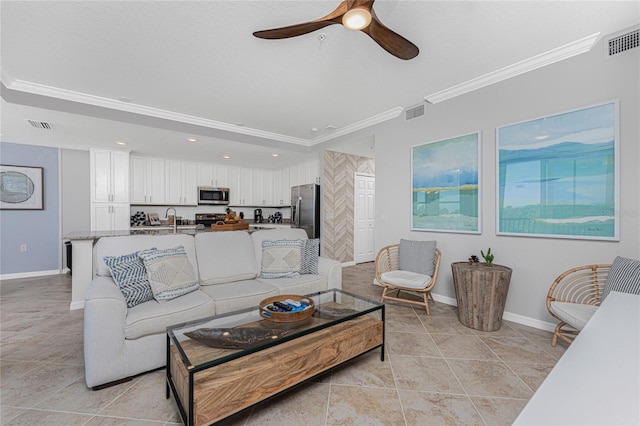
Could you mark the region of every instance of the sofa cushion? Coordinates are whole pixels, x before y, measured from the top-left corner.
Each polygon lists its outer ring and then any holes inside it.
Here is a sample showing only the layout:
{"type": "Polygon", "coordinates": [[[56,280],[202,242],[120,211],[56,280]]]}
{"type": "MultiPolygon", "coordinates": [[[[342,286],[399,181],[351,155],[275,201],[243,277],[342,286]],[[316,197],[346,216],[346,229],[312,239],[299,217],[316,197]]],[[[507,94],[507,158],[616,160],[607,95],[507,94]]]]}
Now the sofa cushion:
{"type": "Polygon", "coordinates": [[[383,272],[380,276],[384,282],[395,286],[411,289],[423,289],[428,285],[431,280],[430,276],[410,271],[400,270],[392,270],[394,271],[383,272]]]}
{"type": "Polygon", "coordinates": [[[257,267],[251,238],[247,232],[237,231],[235,232],[211,232],[196,234],[195,243],[198,260],[198,266],[201,285],[211,285],[255,278],[257,274],[257,267]]]}
{"type": "Polygon", "coordinates": [[[611,268],[607,277],[601,298],[601,303],[611,291],[615,291],[633,294],[640,294],[640,261],[617,256],[612,264],[611,268]]]}
{"type": "Polygon", "coordinates": [[[305,240],[308,238],[305,230],[300,228],[277,228],[275,229],[260,230],[252,233],[251,238],[253,243],[255,259],[257,266],[256,275],[260,274],[260,266],[262,263],[262,242],[269,240],[273,241],[280,240],[305,240]]]}
{"type": "Polygon", "coordinates": [[[278,288],[266,282],[261,282],[257,280],[243,280],[230,283],[202,287],[201,290],[214,300],[216,314],[221,314],[253,306],[257,307],[261,301],[269,297],[280,294],[278,288]]]}
{"type": "Polygon", "coordinates": [[[263,283],[267,283],[278,288],[280,294],[291,294],[304,295],[321,291],[326,290],[328,285],[326,276],[306,274],[308,275],[301,275],[295,278],[285,278],[265,279],[259,278],[256,280],[263,283]]]}
{"type": "Polygon", "coordinates": [[[158,301],[164,301],[173,299],[198,289],[200,286],[193,267],[189,261],[183,246],[161,250],[159,249],[151,249],[140,251],[139,256],[143,260],[151,286],[154,298],[158,301]]]}
{"type": "Polygon", "coordinates": [[[215,306],[212,300],[200,290],[197,290],[166,302],[160,303],[154,300],[143,303],[127,310],[124,327],[125,339],[135,339],[146,336],[166,332],[166,327],[177,324],[213,315],[215,314],[215,306]]]}
{"type": "Polygon", "coordinates": [[[565,302],[550,302],[550,311],[555,314],[565,322],[577,330],[582,330],[586,324],[596,311],[599,306],[565,302]]]}
{"type": "Polygon", "coordinates": [[[139,252],[132,253],[120,256],[104,256],[104,262],[109,268],[113,278],[125,298],[128,307],[130,308],[142,303],[153,299],[153,295],[146,271],[145,265],[139,256],[139,252]]]}
{"type": "Polygon", "coordinates": [[[416,241],[401,239],[399,249],[399,269],[413,272],[425,275],[431,277],[434,271],[434,263],[436,255],[435,251],[437,242],[435,241],[416,241]]]}
{"type": "Polygon", "coordinates": [[[299,275],[301,266],[301,259],[303,242],[300,240],[283,240],[271,241],[267,240],[262,242],[263,247],[260,278],[270,278],[295,277],[299,275]]]}
{"type": "Polygon", "coordinates": [[[306,240],[302,240],[303,243],[301,261],[301,265],[300,274],[309,274],[318,275],[319,244],[319,239],[308,239],[306,240]]]}
{"type": "Polygon", "coordinates": [[[192,235],[183,234],[171,235],[137,235],[110,237],[103,237],[98,240],[94,247],[94,270],[98,276],[111,276],[111,272],[103,260],[105,256],[118,256],[155,247],[159,249],[165,249],[182,245],[191,264],[197,269],[197,264],[194,239],[192,235]]]}

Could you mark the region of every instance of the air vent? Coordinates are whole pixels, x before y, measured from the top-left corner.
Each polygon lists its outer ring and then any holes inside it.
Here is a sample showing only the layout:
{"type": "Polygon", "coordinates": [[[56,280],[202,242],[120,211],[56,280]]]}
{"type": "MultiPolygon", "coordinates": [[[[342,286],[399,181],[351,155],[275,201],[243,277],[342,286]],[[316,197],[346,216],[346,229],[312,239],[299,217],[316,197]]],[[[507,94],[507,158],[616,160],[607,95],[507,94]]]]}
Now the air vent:
{"type": "Polygon", "coordinates": [[[51,124],[47,122],[32,120],[27,120],[30,124],[32,127],[40,129],[49,130],[53,130],[53,128],[51,124]]]}
{"type": "Polygon", "coordinates": [[[638,47],[640,42],[640,28],[632,31],[622,34],[614,36],[608,39],[605,47],[606,49],[606,56],[609,57],[626,52],[630,50],[638,47]]]}
{"type": "Polygon", "coordinates": [[[405,121],[408,121],[419,117],[424,115],[425,113],[425,109],[424,104],[422,104],[417,106],[409,108],[405,110],[405,121]]]}

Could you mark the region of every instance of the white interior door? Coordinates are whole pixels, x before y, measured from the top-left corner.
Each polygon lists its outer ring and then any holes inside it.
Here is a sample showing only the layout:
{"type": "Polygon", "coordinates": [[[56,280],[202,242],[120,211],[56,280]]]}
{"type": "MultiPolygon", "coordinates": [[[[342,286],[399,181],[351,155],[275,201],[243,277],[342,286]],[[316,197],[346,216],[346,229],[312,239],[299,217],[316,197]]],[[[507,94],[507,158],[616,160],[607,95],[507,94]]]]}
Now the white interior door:
{"type": "Polygon", "coordinates": [[[355,177],[354,212],[354,260],[356,264],[375,260],[374,243],[375,194],[375,176],[371,175],[356,173],[355,177]]]}

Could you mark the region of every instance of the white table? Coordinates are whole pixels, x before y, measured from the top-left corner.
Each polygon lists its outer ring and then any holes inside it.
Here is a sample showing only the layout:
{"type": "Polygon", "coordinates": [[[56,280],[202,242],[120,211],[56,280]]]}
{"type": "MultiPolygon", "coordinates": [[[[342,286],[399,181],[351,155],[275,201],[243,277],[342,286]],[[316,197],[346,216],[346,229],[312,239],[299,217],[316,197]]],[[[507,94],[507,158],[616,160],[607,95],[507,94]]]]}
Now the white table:
{"type": "Polygon", "coordinates": [[[538,389],[515,421],[516,425],[640,425],[640,296],[616,292],[611,292],[538,389]]]}

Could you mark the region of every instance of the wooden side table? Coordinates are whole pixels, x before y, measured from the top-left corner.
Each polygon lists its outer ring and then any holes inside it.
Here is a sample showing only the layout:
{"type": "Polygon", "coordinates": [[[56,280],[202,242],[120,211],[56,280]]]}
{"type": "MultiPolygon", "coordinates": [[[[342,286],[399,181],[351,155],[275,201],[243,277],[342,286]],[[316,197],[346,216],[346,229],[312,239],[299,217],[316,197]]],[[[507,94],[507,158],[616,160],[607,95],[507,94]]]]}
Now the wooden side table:
{"type": "Polygon", "coordinates": [[[458,309],[458,316],[461,323],[470,328],[483,331],[496,331],[500,328],[512,272],[511,268],[496,264],[489,266],[482,263],[455,262],[451,265],[458,309]]]}

